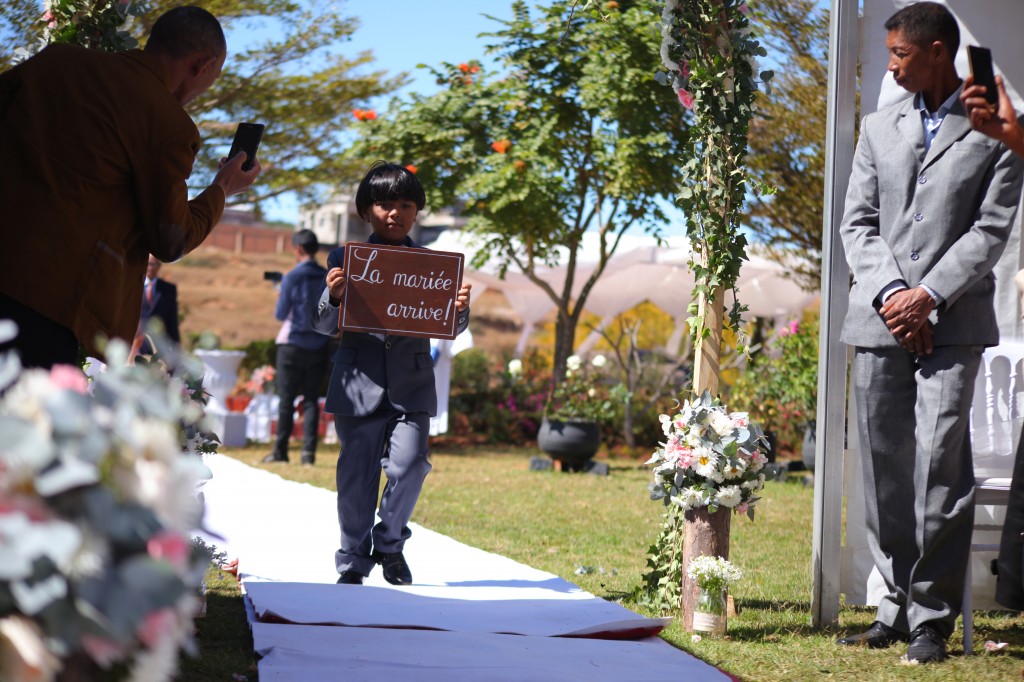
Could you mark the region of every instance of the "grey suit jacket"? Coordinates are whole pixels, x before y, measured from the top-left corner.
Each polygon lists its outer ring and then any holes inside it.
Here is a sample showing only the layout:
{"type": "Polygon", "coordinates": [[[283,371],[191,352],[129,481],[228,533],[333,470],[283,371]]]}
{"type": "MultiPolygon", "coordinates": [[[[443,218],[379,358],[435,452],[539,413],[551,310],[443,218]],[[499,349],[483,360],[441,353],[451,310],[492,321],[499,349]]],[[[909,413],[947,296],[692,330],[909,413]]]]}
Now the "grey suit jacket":
{"type": "MultiPolygon", "coordinates": [[[[333,367],[325,404],[326,411],[337,415],[358,417],[370,415],[381,403],[385,396],[396,409],[405,412],[425,412],[433,416],[437,410],[433,360],[430,356],[429,338],[344,331],[333,359],[333,367]]],[[[339,307],[331,305],[329,290],[325,288],[312,315],[312,327],[323,334],[334,334],[338,331],[339,307]]],[[[327,270],[344,265],[344,246],[330,252],[327,259],[327,270]]],[[[469,311],[468,307],[457,315],[457,329],[460,334],[468,327],[469,311]]],[[[408,247],[421,248],[408,239],[408,247]]]]}
{"type": "Polygon", "coordinates": [[[903,280],[912,288],[924,283],[943,299],[932,316],[935,345],[997,345],[998,329],[993,306],[994,278],[992,271],[1005,246],[1020,198],[1023,163],[1001,144],[971,129],[959,100],[947,114],[926,155],[920,113],[908,99],[866,116],[862,123],[840,232],[854,279],[841,340],[851,345],[873,348],[898,347],[898,343],[885,326],[878,311],[880,291],[895,280],[903,280]]]}

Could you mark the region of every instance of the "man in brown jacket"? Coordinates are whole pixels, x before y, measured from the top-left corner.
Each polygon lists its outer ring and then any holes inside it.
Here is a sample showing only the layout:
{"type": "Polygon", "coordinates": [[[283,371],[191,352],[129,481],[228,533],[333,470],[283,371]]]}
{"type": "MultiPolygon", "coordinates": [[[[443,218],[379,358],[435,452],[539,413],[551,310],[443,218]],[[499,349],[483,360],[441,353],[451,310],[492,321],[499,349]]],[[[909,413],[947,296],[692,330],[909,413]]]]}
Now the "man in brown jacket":
{"type": "Polygon", "coordinates": [[[244,154],[222,161],[212,185],[189,201],[186,184],[201,142],[198,130],[183,107],[210,87],[219,76],[227,51],[219,20],[201,8],[188,6],[170,10],[155,22],[145,49],[111,53],[63,45],[53,45],[0,76],[0,200],[3,247],[0,251],[0,319],[14,319],[20,330],[14,344],[25,366],[49,367],[56,363],[76,363],[79,344],[91,355],[99,355],[104,336],[132,340],[139,322],[144,277],[150,252],[163,262],[175,261],[199,245],[220,219],[226,196],[247,190],[261,170],[257,162],[249,172],[241,171],[244,154]]]}

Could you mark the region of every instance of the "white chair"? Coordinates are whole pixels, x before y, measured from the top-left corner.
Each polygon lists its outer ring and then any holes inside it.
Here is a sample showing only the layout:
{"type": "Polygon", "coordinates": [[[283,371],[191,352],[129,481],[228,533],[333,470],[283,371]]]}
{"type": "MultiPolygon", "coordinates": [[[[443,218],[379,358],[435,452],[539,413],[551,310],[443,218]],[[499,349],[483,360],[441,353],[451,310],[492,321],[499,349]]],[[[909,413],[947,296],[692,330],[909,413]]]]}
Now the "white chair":
{"type": "Polygon", "coordinates": [[[996,556],[1007,503],[1015,456],[1024,418],[1024,342],[1008,341],[985,351],[982,366],[978,374],[971,414],[971,435],[976,485],[975,501],[976,515],[969,562],[966,576],[963,608],[964,654],[973,654],[973,624],[972,611],[977,601],[982,608],[1000,608],[994,601],[994,579],[987,567],[996,556]],[[980,565],[984,570],[976,575],[974,568],[980,565]]]}

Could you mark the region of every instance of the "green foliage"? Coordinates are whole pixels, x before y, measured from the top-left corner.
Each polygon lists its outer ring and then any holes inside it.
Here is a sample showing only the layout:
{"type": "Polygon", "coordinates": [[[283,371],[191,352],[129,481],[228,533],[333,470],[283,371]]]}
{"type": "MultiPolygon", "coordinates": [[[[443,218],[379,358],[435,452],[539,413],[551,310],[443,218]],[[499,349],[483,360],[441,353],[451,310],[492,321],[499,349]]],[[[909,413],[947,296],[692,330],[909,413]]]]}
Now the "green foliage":
{"type": "Polygon", "coordinates": [[[572,355],[567,360],[567,367],[563,380],[555,383],[544,414],[551,418],[568,421],[578,420],[595,422],[600,425],[609,423],[614,413],[611,391],[601,381],[602,369],[608,360],[601,354],[594,356],[590,363],[584,363],[580,356],[572,355]]]}
{"type": "Polygon", "coordinates": [[[601,22],[575,16],[567,23],[571,2],[560,0],[532,11],[522,1],[512,3],[513,19],[500,22],[488,51],[496,55],[503,71],[489,75],[477,63],[445,64],[431,70],[443,90],[428,97],[414,95],[409,102],[393,102],[386,115],[362,122],[363,138],[354,151],[363,164],[380,157],[415,166],[433,207],[463,201],[470,227],[482,240],[480,253],[498,263],[502,274],[509,269],[522,271],[555,302],[558,312],[554,353],[556,374],[560,376],[573,349],[576,328],[589,293],[625,231],[637,227],[657,236],[666,218],[658,202],[672,196],[677,175],[677,159],[684,155],[685,124],[674,96],[654,80],[653,68],[658,62],[656,22],[661,3],[651,0],[624,3],[601,22]],[[584,278],[575,268],[582,237],[589,230],[597,233],[601,245],[598,266],[584,278]],[[537,276],[539,269],[555,261],[557,251],[568,252],[566,277],[559,287],[548,285],[537,276]]]}
{"type": "MultiPolygon", "coordinates": [[[[187,108],[197,123],[204,141],[189,183],[194,190],[208,186],[217,170],[219,159],[227,153],[237,121],[259,121],[268,124],[258,155],[264,171],[252,189],[230,200],[255,205],[257,212],[266,200],[295,191],[303,201],[321,199],[324,191],[359,179],[364,166],[341,154],[344,134],[355,121],[350,112],[372,98],[390,93],[404,82],[404,77],[386,78],[383,72],[366,70],[373,58],[369,51],[348,59],[339,52],[358,25],[324,0],[302,3],[285,0],[194,0],[219,18],[227,33],[244,34],[260,28],[269,29],[258,44],[248,41],[244,50],[229,54],[221,76],[210,90],[187,108]]],[[[164,11],[181,4],[178,0],[151,0],[145,4],[149,11],[130,24],[131,36],[121,36],[111,17],[117,14],[122,3],[109,0],[90,2],[63,0],[56,4],[72,12],[50,31],[37,4],[19,1],[0,10],[0,34],[22,50],[33,51],[46,42],[48,31],[61,40],[93,41],[94,28],[101,28],[104,34],[89,46],[119,50],[122,37],[144,41],[153,23],[164,11]],[[71,10],[85,5],[85,12],[71,10]]],[[[14,49],[0,47],[0,71],[15,61],[14,49]]]]}
{"type": "MultiPolygon", "coordinates": [[[[673,0],[665,3],[662,60],[669,75],[661,74],[662,81],[670,81],[682,104],[692,110],[692,122],[681,159],[682,182],[676,201],[686,214],[686,229],[695,253],[689,266],[696,276],[689,325],[696,340],[710,336],[704,310],[697,302],[713,300],[718,289],[734,289],[742,261],[746,259],[746,236],[739,230],[743,205],[749,186],[763,192],[764,188],[746,171],[747,135],[759,81],[766,84],[773,75],[771,71],[756,72],[756,58],[767,54],[752,34],[745,3],[738,0],[673,0]]],[[[737,296],[729,313],[730,326],[738,332],[742,330],[742,314],[745,309],[737,296]]],[[[737,342],[743,346],[742,334],[737,342]]]]}
{"type": "Polygon", "coordinates": [[[116,51],[134,48],[139,42],[130,34],[131,20],[144,14],[148,8],[144,3],[133,0],[93,0],[89,3],[78,0],[52,0],[39,20],[45,25],[44,39],[47,44],[57,43],[72,44],[88,48],[109,51],[116,51]]]}
{"type": "Polygon", "coordinates": [[[251,371],[259,367],[266,365],[274,366],[276,363],[276,343],[274,339],[261,339],[252,341],[243,348],[246,354],[240,365],[240,369],[251,371]]]}
{"type": "Polygon", "coordinates": [[[685,510],[675,505],[668,505],[665,510],[659,533],[654,543],[648,548],[647,570],[641,577],[641,584],[633,594],[633,599],[640,605],[656,613],[667,614],[678,612],[681,604],[683,571],[682,561],[685,533],[685,510]]]}
{"type": "Polygon", "coordinates": [[[730,402],[733,408],[746,410],[765,428],[775,431],[781,449],[797,451],[802,441],[805,427],[816,420],[819,319],[817,311],[809,311],[800,322],[795,320],[778,330],[761,351],[752,356],[746,370],[742,372],[729,390],[730,402]]]}
{"type": "Polygon", "coordinates": [[[757,0],[757,17],[773,56],[781,64],[780,72],[772,82],[772,93],[759,93],[756,112],[750,129],[748,164],[751,175],[764,184],[778,189],[773,195],[760,195],[747,204],[745,218],[755,240],[766,245],[769,256],[785,265],[797,282],[810,291],[820,287],[820,272],[825,156],[826,93],[828,88],[828,58],[829,10],[814,0],[757,0]]]}

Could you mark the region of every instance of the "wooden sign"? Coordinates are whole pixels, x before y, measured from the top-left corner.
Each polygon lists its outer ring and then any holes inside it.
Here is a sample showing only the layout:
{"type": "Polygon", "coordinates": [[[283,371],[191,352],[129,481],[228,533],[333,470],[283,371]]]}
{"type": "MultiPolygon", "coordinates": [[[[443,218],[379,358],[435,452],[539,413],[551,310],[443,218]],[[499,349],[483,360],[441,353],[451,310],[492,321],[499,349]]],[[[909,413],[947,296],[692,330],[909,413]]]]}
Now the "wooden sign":
{"type": "Polygon", "coordinates": [[[445,339],[454,339],[457,333],[456,297],[462,283],[464,255],[460,253],[355,242],[345,244],[344,267],[346,282],[338,326],[343,330],[445,339]]]}

